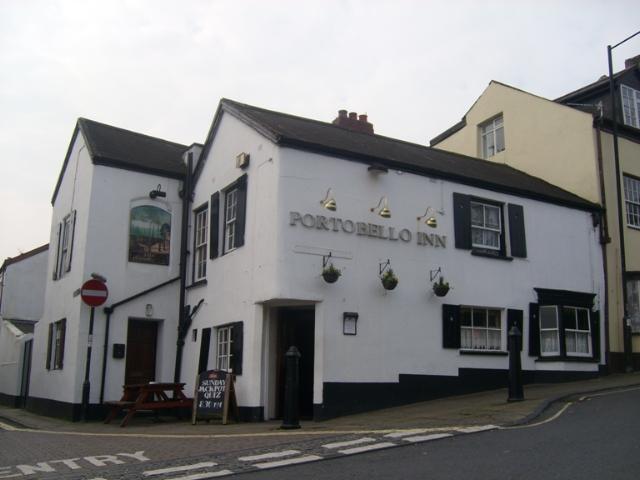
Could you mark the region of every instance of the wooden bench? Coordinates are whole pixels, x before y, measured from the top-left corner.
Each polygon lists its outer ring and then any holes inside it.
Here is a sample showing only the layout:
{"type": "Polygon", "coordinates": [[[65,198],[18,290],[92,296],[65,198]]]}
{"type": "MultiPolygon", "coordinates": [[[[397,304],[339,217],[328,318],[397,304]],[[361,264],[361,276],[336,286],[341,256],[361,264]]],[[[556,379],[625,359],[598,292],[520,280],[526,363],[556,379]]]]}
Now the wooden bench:
{"type": "Polygon", "coordinates": [[[187,398],[183,393],[184,383],[158,383],[153,382],[145,384],[123,385],[123,397],[117,401],[108,401],[103,404],[109,408],[109,412],[103,423],[110,423],[123,409],[128,411],[121,423],[120,426],[125,427],[138,410],[149,410],[157,412],[156,410],[172,408],[191,408],[193,403],[193,399],[187,398]],[[167,395],[168,392],[171,396],[167,395]]]}

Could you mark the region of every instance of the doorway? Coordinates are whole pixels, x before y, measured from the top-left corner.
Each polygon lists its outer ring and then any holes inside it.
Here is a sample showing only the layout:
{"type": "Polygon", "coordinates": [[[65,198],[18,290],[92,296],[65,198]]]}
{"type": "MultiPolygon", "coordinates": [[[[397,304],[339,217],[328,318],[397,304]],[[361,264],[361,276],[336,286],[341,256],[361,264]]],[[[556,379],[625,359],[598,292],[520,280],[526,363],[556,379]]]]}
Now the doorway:
{"type": "Polygon", "coordinates": [[[155,380],[156,364],[156,354],[158,330],[158,322],[153,321],[129,319],[127,338],[127,346],[125,376],[125,385],[147,383],[155,380]]]}
{"type": "Polygon", "coordinates": [[[21,383],[20,390],[19,403],[18,407],[25,407],[26,405],[29,393],[29,382],[31,370],[31,364],[33,344],[33,339],[24,342],[24,347],[22,360],[21,383]]]}
{"type": "Polygon", "coordinates": [[[299,361],[299,377],[300,381],[299,396],[299,410],[301,419],[313,419],[314,354],[314,346],[315,312],[314,307],[297,308],[283,307],[277,309],[276,315],[277,323],[276,355],[276,417],[282,417],[284,400],[285,372],[285,355],[291,346],[295,346],[301,354],[299,361]]]}

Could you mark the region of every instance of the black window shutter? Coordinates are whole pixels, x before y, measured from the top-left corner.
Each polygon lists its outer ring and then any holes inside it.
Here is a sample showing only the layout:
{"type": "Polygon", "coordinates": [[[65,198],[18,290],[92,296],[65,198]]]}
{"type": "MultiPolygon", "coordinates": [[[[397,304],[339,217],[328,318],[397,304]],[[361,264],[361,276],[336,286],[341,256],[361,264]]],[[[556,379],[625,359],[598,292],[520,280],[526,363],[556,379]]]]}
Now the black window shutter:
{"type": "Polygon", "coordinates": [[[238,190],[237,207],[236,227],[235,238],[235,243],[234,247],[237,248],[244,245],[244,239],[246,219],[247,189],[247,174],[245,174],[238,179],[237,186],[238,190]]]}
{"type": "Polygon", "coordinates": [[[232,341],[231,349],[232,359],[232,365],[233,373],[237,375],[242,375],[243,351],[243,322],[237,322],[232,325],[231,333],[232,341]]]}
{"type": "Polygon", "coordinates": [[[508,204],[509,233],[511,250],[511,256],[522,258],[526,258],[527,254],[523,207],[520,205],[508,204]]]}
{"type": "Polygon", "coordinates": [[[455,247],[461,249],[471,249],[471,227],[470,204],[470,196],[458,193],[453,193],[454,217],[454,225],[455,247]]]}
{"type": "Polygon", "coordinates": [[[443,348],[458,349],[460,348],[460,307],[457,305],[451,305],[443,304],[443,315],[442,319],[443,333],[443,348]]]}
{"type": "Polygon", "coordinates": [[[59,322],[60,334],[60,343],[59,360],[57,368],[61,369],[63,368],[64,354],[65,347],[66,325],[66,319],[64,319],[59,322]]]}
{"type": "Polygon", "coordinates": [[[200,353],[199,360],[198,373],[200,373],[207,370],[208,366],[208,362],[209,352],[211,340],[211,328],[202,328],[201,339],[200,353]]]}
{"type": "Polygon", "coordinates": [[[209,228],[210,236],[210,259],[218,258],[219,253],[219,237],[220,209],[220,195],[218,191],[211,195],[210,230],[209,228]]]}
{"type": "Polygon", "coordinates": [[[53,323],[49,323],[48,334],[47,352],[46,357],[46,369],[50,371],[51,365],[51,348],[53,336],[53,323]]]}
{"type": "Polygon", "coordinates": [[[539,311],[539,305],[536,303],[529,303],[529,356],[540,356],[540,334],[539,311]]]}
{"type": "Polygon", "coordinates": [[[76,214],[76,210],[73,210],[71,220],[70,218],[71,228],[70,236],[71,235],[70,241],[68,246],[67,263],[65,270],[67,272],[71,271],[71,266],[73,251],[74,238],[75,232],[76,214]]]}
{"type": "Polygon", "coordinates": [[[519,351],[522,351],[523,343],[522,339],[523,337],[523,310],[509,309],[507,311],[507,338],[512,327],[515,326],[520,330],[521,336],[519,342],[519,351]]]}
{"type": "Polygon", "coordinates": [[[57,240],[56,245],[57,243],[55,261],[53,272],[53,280],[56,280],[58,277],[58,270],[59,260],[61,245],[61,239],[62,223],[59,223],[58,225],[57,240]]]}
{"type": "Polygon", "coordinates": [[[594,312],[590,312],[590,323],[592,343],[592,347],[593,359],[600,361],[600,314],[599,310],[594,312]]]}

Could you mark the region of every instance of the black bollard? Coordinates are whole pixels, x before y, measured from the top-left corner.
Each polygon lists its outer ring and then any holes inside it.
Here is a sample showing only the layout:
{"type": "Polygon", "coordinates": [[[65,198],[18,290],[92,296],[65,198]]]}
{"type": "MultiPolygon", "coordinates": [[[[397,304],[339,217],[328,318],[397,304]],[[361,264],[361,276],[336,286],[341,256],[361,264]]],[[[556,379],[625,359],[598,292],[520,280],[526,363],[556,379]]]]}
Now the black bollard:
{"type": "Polygon", "coordinates": [[[295,346],[291,346],[285,355],[285,387],[284,398],[283,421],[280,429],[296,429],[300,428],[299,419],[299,360],[301,356],[300,352],[295,346]]]}
{"type": "Polygon", "coordinates": [[[516,325],[511,327],[508,333],[509,367],[509,371],[508,378],[509,378],[508,397],[509,402],[525,400],[524,399],[522,380],[522,373],[520,353],[520,347],[522,339],[522,334],[516,325]]]}

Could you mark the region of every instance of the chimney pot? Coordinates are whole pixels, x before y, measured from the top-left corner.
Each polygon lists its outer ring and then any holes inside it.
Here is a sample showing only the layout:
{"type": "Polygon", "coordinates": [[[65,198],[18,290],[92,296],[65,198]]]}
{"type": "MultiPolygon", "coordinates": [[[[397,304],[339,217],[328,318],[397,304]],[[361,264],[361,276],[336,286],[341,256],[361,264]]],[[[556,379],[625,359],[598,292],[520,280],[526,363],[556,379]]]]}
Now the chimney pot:
{"type": "Polygon", "coordinates": [[[349,112],[349,119],[353,120],[357,120],[357,112],[349,112]]]}
{"type": "Polygon", "coordinates": [[[343,109],[342,109],[338,111],[338,114],[339,118],[347,118],[347,110],[343,109]]]}
{"type": "Polygon", "coordinates": [[[368,118],[366,114],[360,114],[358,118],[359,118],[359,121],[363,123],[367,123],[367,118],[368,118]]]}
{"type": "Polygon", "coordinates": [[[363,133],[374,134],[373,125],[368,122],[368,117],[365,113],[358,116],[357,112],[349,112],[346,110],[342,109],[338,111],[338,116],[331,122],[335,125],[345,129],[363,133]]]}

